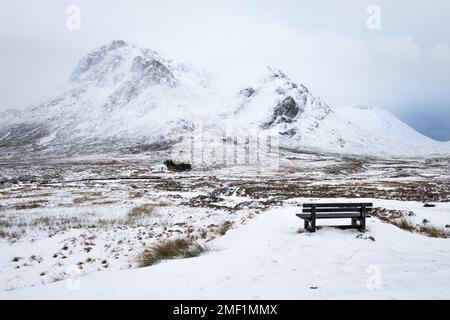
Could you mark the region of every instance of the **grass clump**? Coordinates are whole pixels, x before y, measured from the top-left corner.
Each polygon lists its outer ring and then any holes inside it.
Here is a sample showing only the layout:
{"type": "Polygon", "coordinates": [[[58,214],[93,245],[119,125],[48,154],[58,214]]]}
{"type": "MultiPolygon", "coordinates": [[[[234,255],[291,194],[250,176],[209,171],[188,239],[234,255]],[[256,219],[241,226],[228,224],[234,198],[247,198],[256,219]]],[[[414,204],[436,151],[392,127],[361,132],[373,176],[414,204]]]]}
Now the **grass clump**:
{"type": "Polygon", "coordinates": [[[433,225],[425,225],[420,227],[420,232],[430,237],[437,238],[446,238],[450,237],[450,232],[447,231],[442,228],[437,227],[433,225]]]}
{"type": "Polygon", "coordinates": [[[74,198],[72,201],[73,201],[73,204],[81,204],[87,202],[96,201],[100,197],[104,194],[103,193],[99,191],[95,191],[97,192],[78,193],[82,195],[82,196],[74,198]]]}
{"type": "Polygon", "coordinates": [[[229,221],[225,221],[222,225],[220,225],[217,231],[219,234],[223,236],[224,235],[232,228],[233,222],[229,221]]]}
{"type": "Polygon", "coordinates": [[[144,192],[140,191],[135,191],[137,192],[133,192],[129,193],[129,198],[132,199],[136,198],[140,198],[144,196],[144,192]]]}
{"type": "Polygon", "coordinates": [[[201,229],[199,233],[201,238],[204,239],[206,239],[208,233],[206,229],[201,229]]]}
{"type": "Polygon", "coordinates": [[[81,204],[89,201],[93,201],[97,200],[96,198],[89,196],[83,196],[81,197],[77,197],[73,199],[73,203],[76,204],[81,204]]]}
{"type": "Polygon", "coordinates": [[[177,239],[173,240],[168,240],[163,242],[143,251],[139,258],[139,264],[141,267],[145,267],[153,265],[158,263],[163,260],[182,258],[186,258],[195,257],[200,255],[208,250],[208,248],[203,246],[192,240],[184,239],[177,239]]]}
{"type": "Polygon", "coordinates": [[[155,210],[155,208],[153,204],[142,204],[131,209],[131,210],[128,215],[129,218],[139,218],[147,216],[154,214],[155,210]]]}
{"type": "Polygon", "coordinates": [[[402,218],[394,220],[391,221],[392,224],[403,230],[407,231],[412,232],[416,229],[414,224],[410,221],[404,217],[402,217],[402,218]]]}
{"type": "Polygon", "coordinates": [[[436,238],[446,238],[450,237],[450,232],[447,232],[444,228],[440,228],[433,225],[428,224],[429,221],[425,219],[420,227],[416,227],[412,222],[403,217],[403,218],[391,221],[391,223],[396,226],[404,230],[411,232],[415,232],[420,233],[426,236],[436,238]]]}
{"type": "Polygon", "coordinates": [[[118,202],[115,200],[110,200],[106,199],[108,200],[104,200],[96,201],[92,202],[93,205],[108,205],[113,204],[118,202]]]}
{"type": "Polygon", "coordinates": [[[0,230],[0,238],[3,239],[10,239],[8,240],[19,239],[21,237],[19,233],[17,232],[12,231],[8,231],[0,230]]]}
{"type": "Polygon", "coordinates": [[[17,210],[21,210],[34,209],[38,208],[42,206],[40,201],[32,201],[34,202],[24,203],[18,204],[14,206],[14,209],[17,210]]]}
{"type": "Polygon", "coordinates": [[[9,223],[11,222],[5,219],[0,219],[0,227],[8,228],[13,226],[11,225],[13,224],[9,223]]]}

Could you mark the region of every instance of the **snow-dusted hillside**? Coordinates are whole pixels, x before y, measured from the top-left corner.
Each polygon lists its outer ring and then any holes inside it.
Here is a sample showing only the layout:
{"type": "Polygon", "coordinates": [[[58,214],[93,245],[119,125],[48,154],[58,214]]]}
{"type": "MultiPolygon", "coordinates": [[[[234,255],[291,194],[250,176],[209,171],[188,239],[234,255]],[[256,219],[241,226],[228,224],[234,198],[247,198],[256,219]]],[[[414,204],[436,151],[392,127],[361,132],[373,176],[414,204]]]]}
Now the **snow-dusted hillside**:
{"type": "Polygon", "coordinates": [[[393,114],[385,110],[368,106],[354,106],[354,107],[338,108],[336,112],[361,130],[369,133],[374,138],[386,144],[391,147],[397,152],[405,154],[420,154],[417,149],[420,145],[423,154],[441,153],[449,151],[448,147],[449,143],[445,143],[439,142],[421,134],[400,120],[393,114]]]}
{"type": "Polygon", "coordinates": [[[3,113],[0,117],[0,149],[9,152],[21,151],[27,153],[33,151],[63,153],[75,151],[87,153],[133,146],[163,145],[191,131],[194,123],[202,122],[206,128],[234,130],[244,133],[250,130],[274,130],[280,135],[282,147],[351,154],[386,156],[415,156],[450,152],[450,145],[434,141],[421,135],[387,112],[356,109],[343,109],[336,111],[318,98],[312,95],[306,87],[293,81],[281,71],[269,69],[260,81],[235,90],[223,89],[234,87],[226,84],[222,78],[198,67],[164,58],[157,53],[144,47],[118,40],[94,50],[81,59],[66,84],[25,111],[3,113]]]}
{"type": "Polygon", "coordinates": [[[236,98],[228,103],[234,108],[226,122],[227,127],[236,126],[243,128],[254,126],[265,129],[275,129],[280,134],[281,145],[290,148],[334,152],[348,154],[375,155],[388,157],[395,156],[415,156],[444,153],[450,153],[448,146],[422,135],[401,121],[392,114],[384,110],[365,107],[344,108],[335,110],[326,104],[319,98],[312,95],[306,87],[295,83],[280,71],[274,71],[269,68],[268,73],[257,85],[244,88],[239,93],[236,98]]]}

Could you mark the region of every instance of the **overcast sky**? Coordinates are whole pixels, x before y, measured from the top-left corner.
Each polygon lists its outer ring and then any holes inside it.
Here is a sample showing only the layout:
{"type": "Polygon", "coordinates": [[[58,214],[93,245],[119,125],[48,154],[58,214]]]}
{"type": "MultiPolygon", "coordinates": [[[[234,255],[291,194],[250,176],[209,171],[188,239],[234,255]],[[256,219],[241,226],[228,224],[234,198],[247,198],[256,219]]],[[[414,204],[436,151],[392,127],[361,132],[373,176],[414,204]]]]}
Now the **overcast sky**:
{"type": "Polygon", "coordinates": [[[326,1],[272,0],[201,1],[141,0],[113,1],[102,0],[72,1],[58,0],[0,0],[0,110],[26,107],[65,82],[80,58],[94,48],[115,39],[138,43],[158,51],[163,55],[198,64],[219,72],[228,72],[245,78],[266,65],[281,69],[293,79],[303,84],[333,107],[365,104],[389,110],[421,132],[439,140],[450,140],[450,0],[357,0],[326,1]],[[81,30],[71,30],[66,26],[68,5],[77,5],[81,10],[81,30]],[[380,29],[367,28],[367,19],[375,16],[367,14],[367,7],[377,5],[381,11],[380,29]]]}

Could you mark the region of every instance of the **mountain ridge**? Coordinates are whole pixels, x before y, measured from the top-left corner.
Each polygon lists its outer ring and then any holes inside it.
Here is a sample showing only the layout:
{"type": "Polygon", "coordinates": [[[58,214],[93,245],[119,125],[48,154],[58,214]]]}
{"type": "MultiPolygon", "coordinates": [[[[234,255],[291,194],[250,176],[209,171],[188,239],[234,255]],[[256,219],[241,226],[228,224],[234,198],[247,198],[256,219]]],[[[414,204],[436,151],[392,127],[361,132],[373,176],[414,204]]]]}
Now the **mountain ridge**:
{"type": "Polygon", "coordinates": [[[275,130],[280,135],[280,145],[290,148],[347,154],[358,154],[388,157],[397,156],[418,156],[450,153],[450,144],[437,142],[420,134],[386,111],[366,112],[374,109],[334,109],[312,94],[304,85],[295,83],[284,72],[268,67],[265,76],[258,82],[243,87],[231,94],[225,92],[219,76],[200,67],[162,57],[153,50],[120,40],[115,40],[91,51],[81,59],[64,86],[55,93],[21,112],[2,113],[0,123],[0,150],[44,153],[97,152],[103,150],[112,150],[135,145],[167,145],[192,132],[193,124],[199,121],[216,130],[231,128],[243,132],[250,130],[275,130]]]}

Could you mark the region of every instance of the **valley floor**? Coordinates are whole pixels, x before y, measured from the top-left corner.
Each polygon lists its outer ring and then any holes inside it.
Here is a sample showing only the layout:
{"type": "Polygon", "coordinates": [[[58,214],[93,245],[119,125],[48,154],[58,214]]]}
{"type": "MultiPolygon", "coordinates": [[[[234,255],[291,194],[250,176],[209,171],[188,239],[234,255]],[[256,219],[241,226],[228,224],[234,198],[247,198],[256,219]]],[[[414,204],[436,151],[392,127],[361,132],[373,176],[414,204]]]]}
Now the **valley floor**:
{"type": "MultiPolygon", "coordinates": [[[[274,171],[251,167],[210,168],[183,173],[155,172],[150,169],[152,164],[160,163],[161,155],[145,157],[140,156],[39,161],[0,161],[0,299],[71,298],[114,299],[118,298],[159,299],[237,298],[262,299],[376,298],[381,299],[412,298],[450,298],[450,159],[396,160],[367,159],[294,153],[289,153],[282,156],[279,169],[274,171]],[[304,232],[302,220],[295,216],[304,201],[374,201],[374,215],[367,221],[367,232],[325,226],[313,234],[304,232]],[[210,250],[195,258],[167,260],[145,268],[140,268],[140,257],[145,250],[165,241],[178,238],[194,240],[210,250]]],[[[326,221],[326,224],[345,224],[345,221],[326,221]]]]}

